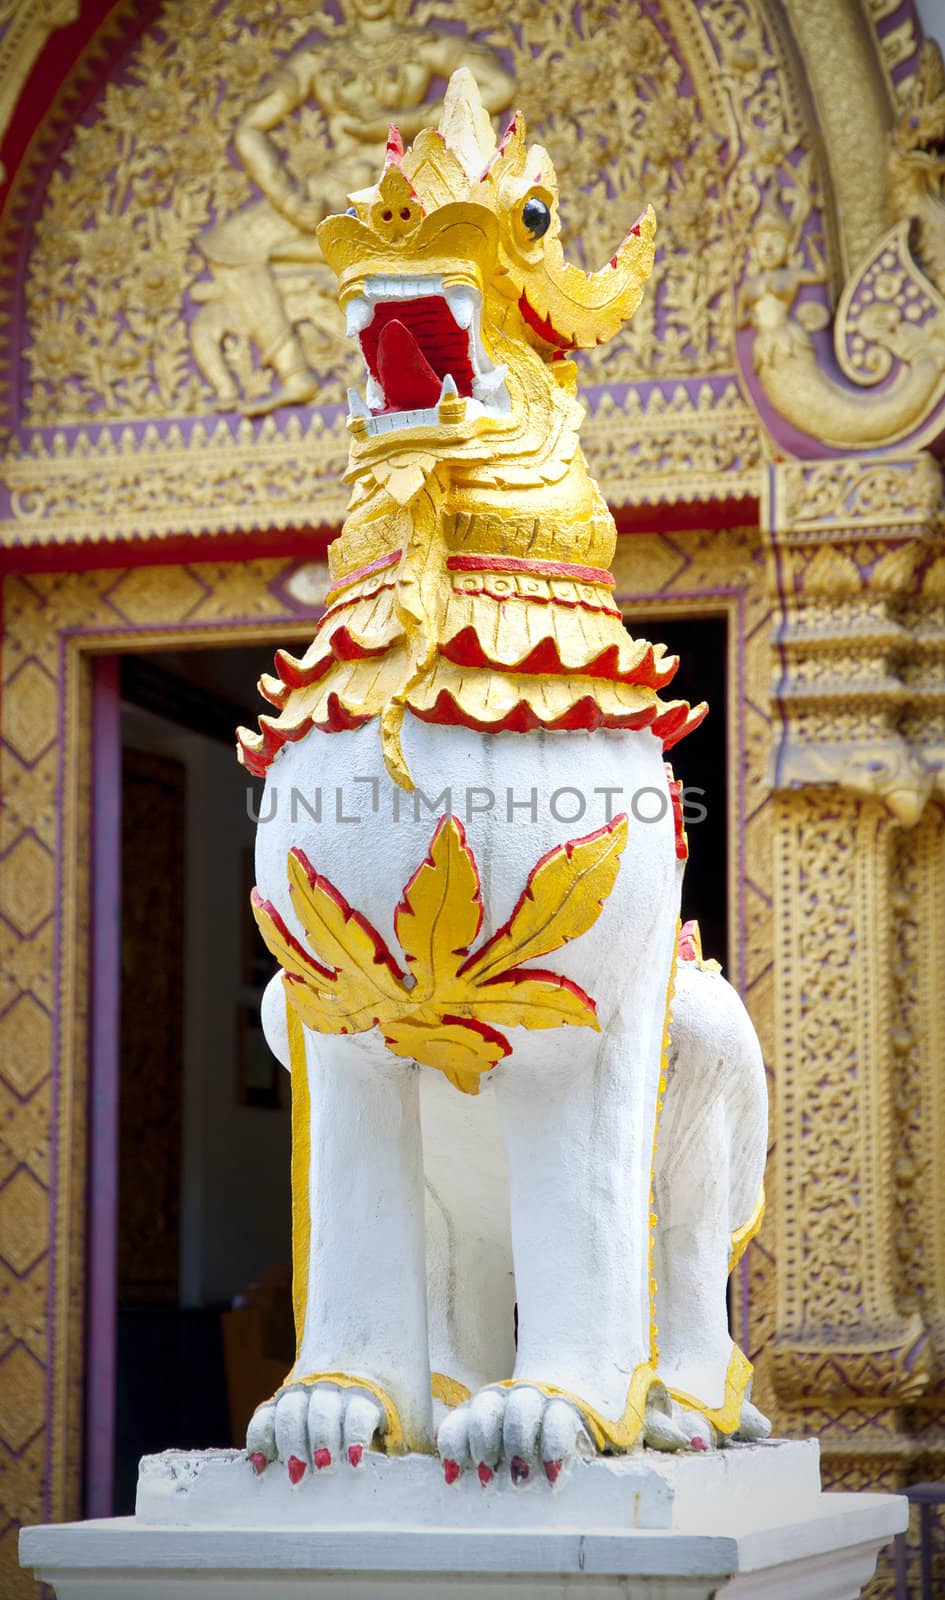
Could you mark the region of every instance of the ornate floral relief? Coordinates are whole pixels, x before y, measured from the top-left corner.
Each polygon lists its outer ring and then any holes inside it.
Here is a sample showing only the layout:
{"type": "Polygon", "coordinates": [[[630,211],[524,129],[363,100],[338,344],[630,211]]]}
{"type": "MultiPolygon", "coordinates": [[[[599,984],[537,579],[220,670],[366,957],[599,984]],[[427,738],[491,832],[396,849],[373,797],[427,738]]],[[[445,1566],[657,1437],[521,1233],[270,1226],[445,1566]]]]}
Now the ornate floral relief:
{"type": "Polygon", "coordinates": [[[901,1221],[896,1245],[901,1274],[899,1304],[905,1312],[918,1310],[926,1277],[924,1211],[929,1181],[929,1149],[925,1138],[922,1049],[916,1030],[919,983],[918,974],[922,933],[917,922],[921,889],[916,872],[925,853],[920,846],[928,827],[928,819],[919,828],[902,833],[896,842],[895,880],[891,901],[895,924],[895,946],[891,977],[892,986],[895,1105],[899,1133],[895,1170],[896,1197],[901,1221]]]}
{"type": "Polygon", "coordinates": [[[945,300],[916,264],[909,250],[910,220],[906,216],[892,233],[884,236],[865,264],[846,286],[838,306],[833,344],[842,369],[851,380],[862,385],[875,385],[885,380],[899,363],[913,364],[925,352],[940,356],[945,364],[945,300]]]}
{"type": "Polygon", "coordinates": [[[454,816],[440,819],[426,855],[404,888],[394,916],[395,931],[408,966],[405,973],[382,936],[294,846],[288,853],[287,869],[293,906],[303,926],[309,951],[294,937],[274,905],[253,889],[253,913],[265,943],[284,971],[283,982],[288,1002],[311,1031],[335,1035],[368,1032],[378,1026],[390,1053],[441,1071],[459,1092],[479,1095],[481,1076],[514,1052],[511,1041],[496,1025],[537,1029],[577,1026],[598,1028],[595,1000],[568,978],[523,963],[552,953],[593,926],[614,886],[627,837],[628,817],[624,813],[595,833],[557,846],[533,866],[510,921],[472,953],[484,917],[479,869],[461,823],[454,816]]]}
{"type": "Polygon", "coordinates": [[[909,223],[904,221],[883,238],[848,282],[840,298],[829,344],[819,349],[811,336],[831,326],[831,315],[823,299],[801,301],[801,291],[826,282],[814,241],[798,235],[780,204],[769,199],[753,227],[748,269],[738,297],[738,324],[753,329],[752,365],[765,395],[780,415],[800,433],[840,449],[893,445],[911,435],[919,443],[937,436],[939,403],[945,393],[945,301],[919,271],[908,250],[909,223]],[[859,390],[835,382],[826,369],[832,354],[859,390]]]}
{"type": "MultiPolygon", "coordinates": [[[[29,450],[14,446],[4,463],[0,538],[27,543],[110,537],[164,536],[180,529],[220,531],[245,527],[248,520],[273,528],[305,525],[317,504],[319,523],[341,522],[349,492],[341,481],[347,457],[348,439],[342,414],[326,418],[316,410],[308,416],[291,412],[284,421],[195,423],[186,433],[179,423],[160,430],[154,425],[137,436],[129,430],[79,431],[68,450],[35,437],[29,450]]],[[[605,391],[583,430],[591,469],[605,480],[613,504],[631,506],[700,498],[757,499],[761,489],[761,438],[756,418],[732,383],[720,388],[705,383],[694,397],[680,384],[668,396],[657,386],[643,399],[631,388],[622,401],[605,391]]]]}
{"type": "Polygon", "coordinates": [[[945,1135],[945,1095],[937,1066],[943,1046],[939,997],[945,977],[945,943],[935,908],[945,885],[945,838],[941,808],[930,806],[918,827],[898,837],[892,902],[897,936],[891,978],[895,1013],[892,1040],[895,1065],[896,1107],[899,1131],[895,1177],[901,1223],[895,1239],[901,1274],[901,1301],[906,1311],[918,1311],[929,1334],[937,1374],[945,1369],[945,1198],[937,1155],[945,1135]]]}
{"type": "Polygon", "coordinates": [[[318,411],[305,421],[293,414],[279,432],[270,420],[255,427],[246,420],[234,431],[222,421],[211,428],[199,423],[185,435],[176,425],[159,434],[156,429],[137,440],[130,432],[93,438],[81,431],[68,454],[38,445],[34,452],[13,451],[4,466],[10,531],[25,542],[101,537],[106,525],[111,538],[176,533],[184,526],[191,532],[245,529],[249,523],[270,527],[300,526],[312,520],[312,505],[318,505],[318,522],[340,521],[348,494],[339,479],[348,455],[343,416],[326,423],[318,411]]]}
{"type": "Polygon", "coordinates": [[[798,254],[804,268],[818,283],[825,277],[828,243],[824,240],[820,215],[822,184],[809,126],[804,120],[789,77],[779,39],[758,0],[709,0],[700,7],[700,18],[717,59],[717,75],[729,103],[731,124],[737,131],[738,149],[727,174],[725,202],[729,226],[733,231],[737,248],[735,279],[766,201],[776,201],[780,212],[788,218],[792,242],[789,254],[798,254]]]}
{"type": "Polygon", "coordinates": [[[660,388],[653,388],[644,400],[632,388],[621,405],[609,391],[602,394],[583,431],[590,471],[607,486],[608,497],[615,506],[678,500],[684,482],[686,498],[754,498],[759,494],[762,445],[757,419],[732,382],[719,387],[704,383],[694,399],[688,389],[678,386],[668,395],[660,388]]]}
{"type": "Polygon", "coordinates": [[[927,574],[936,571],[941,472],[930,455],[905,460],[788,463],[775,469],[769,516],[776,528],[776,566],[783,672],[776,695],[781,727],[772,770],[780,788],[826,785],[880,798],[907,827],[918,820],[943,766],[943,742],[934,725],[945,704],[941,651],[930,609],[921,597],[927,574]]]}
{"type": "Polygon", "coordinates": [[[791,543],[808,533],[814,536],[828,531],[835,537],[861,537],[865,528],[924,527],[935,517],[942,497],[942,471],[931,454],[921,452],[899,460],[884,458],[881,462],[853,458],[815,463],[784,463],[776,471],[776,499],[773,515],[782,531],[790,530],[791,543]]]}
{"type": "MultiPolygon", "coordinates": [[[[729,216],[745,267],[736,302],[736,326],[751,330],[751,363],[763,396],[794,429],[841,449],[896,442],[928,423],[945,389],[945,311],[903,247],[901,260],[887,239],[879,251],[869,283],[852,277],[831,340],[831,289],[837,286],[834,239],[825,229],[823,189],[812,141],[787,88],[776,40],[767,35],[759,15],[746,1],[740,6],[703,6],[701,16],[718,43],[723,80],[732,98],[742,148],[725,186],[729,216]],[[858,384],[874,385],[891,371],[895,379],[887,391],[866,395],[836,383],[826,373],[835,341],[847,374],[858,384]],[[726,73],[726,50],[737,71],[726,73]]],[[[857,49],[856,32],[861,22],[848,7],[835,14],[837,38],[831,38],[829,10],[798,0],[793,9],[802,37],[822,38],[827,55],[857,49]]],[[[824,109],[831,153],[850,181],[849,118],[835,115],[833,103],[824,109]]],[[[812,60],[809,69],[816,79],[822,67],[812,60]]]]}
{"type": "MultiPolygon", "coordinates": [[[[79,14],[79,0],[3,0],[0,4],[0,139],[4,135],[27,78],[50,34],[76,20],[79,14]]],[[[0,164],[0,182],[6,176],[0,164]]]]}
{"type": "Polygon", "coordinates": [[[787,921],[781,954],[780,987],[784,1017],[778,1063],[779,1118],[783,1165],[779,1262],[779,1332],[773,1357],[778,1385],[787,1397],[834,1403],[845,1395],[910,1400],[921,1394],[929,1381],[929,1353],[921,1320],[900,1310],[894,1260],[894,1196],[883,1175],[894,1158],[895,1111],[889,1067],[888,964],[890,954],[889,829],[877,825],[875,808],[851,798],[810,793],[778,799],[780,908],[787,921]]]}

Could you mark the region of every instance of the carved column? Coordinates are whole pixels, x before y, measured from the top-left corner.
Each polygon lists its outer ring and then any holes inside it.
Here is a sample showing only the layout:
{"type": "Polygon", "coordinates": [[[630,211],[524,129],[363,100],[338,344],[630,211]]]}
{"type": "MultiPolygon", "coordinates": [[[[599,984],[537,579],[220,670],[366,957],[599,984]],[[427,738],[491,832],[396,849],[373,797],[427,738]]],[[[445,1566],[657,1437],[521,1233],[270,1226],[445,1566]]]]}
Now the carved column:
{"type": "Polygon", "coordinates": [[[909,1453],[916,1426],[905,1409],[925,1405],[936,1363],[945,1360],[945,1247],[942,1243],[945,1093],[935,1035],[943,985],[943,878],[941,775],[945,722],[945,564],[940,540],[941,473],[931,457],[922,453],[908,459],[838,459],[773,467],[766,515],[771,586],[776,600],[773,779],[776,819],[777,1031],[776,1085],[778,1302],[772,1371],[788,1431],[819,1428],[829,1457],[870,1456],[881,1478],[909,1453]]]}

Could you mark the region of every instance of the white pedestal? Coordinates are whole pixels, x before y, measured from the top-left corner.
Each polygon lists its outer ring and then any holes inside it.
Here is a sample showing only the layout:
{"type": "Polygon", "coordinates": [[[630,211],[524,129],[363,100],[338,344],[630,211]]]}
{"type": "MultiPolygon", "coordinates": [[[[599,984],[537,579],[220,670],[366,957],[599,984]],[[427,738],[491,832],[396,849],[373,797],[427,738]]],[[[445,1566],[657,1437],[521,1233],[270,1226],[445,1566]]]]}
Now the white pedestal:
{"type": "Polygon", "coordinates": [[[64,1600],[302,1600],[405,1600],[420,1592],[463,1600],[553,1600],[805,1600],[855,1600],[872,1573],[879,1549],[907,1525],[907,1502],[897,1496],[821,1494],[817,1442],[776,1442],[671,1458],[648,1451],[578,1464],[551,1490],[544,1480],[515,1489],[501,1476],[484,1490],[472,1472],[447,1487],[437,1460],[366,1455],[361,1467],[309,1472],[295,1490],[275,1466],[258,1478],[239,1452],[168,1453],[141,1461],[136,1517],[24,1529],[19,1557],[64,1600]]]}

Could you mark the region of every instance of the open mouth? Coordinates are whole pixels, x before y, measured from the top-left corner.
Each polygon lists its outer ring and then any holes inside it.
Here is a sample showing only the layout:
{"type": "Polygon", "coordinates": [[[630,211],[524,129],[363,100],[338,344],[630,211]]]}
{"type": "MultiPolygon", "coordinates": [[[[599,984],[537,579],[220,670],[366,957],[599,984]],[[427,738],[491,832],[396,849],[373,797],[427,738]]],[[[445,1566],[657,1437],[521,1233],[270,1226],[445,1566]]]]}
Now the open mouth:
{"type": "Polygon", "coordinates": [[[511,405],[504,380],[507,368],[493,365],[481,340],[481,295],[475,287],[464,284],[444,286],[441,276],[402,277],[378,275],[366,278],[363,293],[349,301],[345,308],[348,335],[358,337],[368,374],[364,399],[354,388],[348,391],[349,420],[359,422],[370,435],[411,427],[455,425],[479,416],[502,417],[511,405]]]}

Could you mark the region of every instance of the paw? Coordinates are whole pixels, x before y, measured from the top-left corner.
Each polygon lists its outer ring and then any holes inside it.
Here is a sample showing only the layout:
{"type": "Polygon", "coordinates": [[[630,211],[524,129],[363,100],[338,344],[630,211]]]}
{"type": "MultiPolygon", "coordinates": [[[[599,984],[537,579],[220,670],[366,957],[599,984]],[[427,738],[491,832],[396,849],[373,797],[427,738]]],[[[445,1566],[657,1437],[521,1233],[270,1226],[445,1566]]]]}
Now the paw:
{"type": "Polygon", "coordinates": [[[742,1403],[741,1415],[738,1429],[732,1437],[738,1442],[758,1442],[768,1438],[772,1431],[772,1423],[758,1408],[753,1405],[747,1393],[742,1403]]]}
{"type": "Polygon", "coordinates": [[[665,1452],[708,1452],[716,1449],[715,1433],[710,1423],[698,1413],[682,1406],[672,1399],[662,1384],[654,1384],[649,1391],[645,1411],[642,1441],[647,1447],[665,1452]]]}
{"type": "Polygon", "coordinates": [[[510,1389],[484,1389],[448,1414],[438,1430],[437,1444],[447,1483],[455,1481],[463,1472],[474,1471],[485,1488],[499,1472],[505,1472],[516,1487],[542,1479],[553,1485],[576,1456],[590,1456],[596,1453],[579,1410],[568,1401],[547,1397],[535,1388],[523,1385],[510,1389]]]}
{"type": "Polygon", "coordinates": [[[344,1460],[352,1467],[359,1466],[364,1452],[386,1428],[385,1410],[369,1391],[352,1388],[339,1389],[322,1383],[307,1387],[297,1387],[258,1407],[248,1427],[246,1449],[257,1475],[276,1460],[283,1465],[293,1486],[301,1481],[307,1471],[321,1472],[344,1460]]]}

